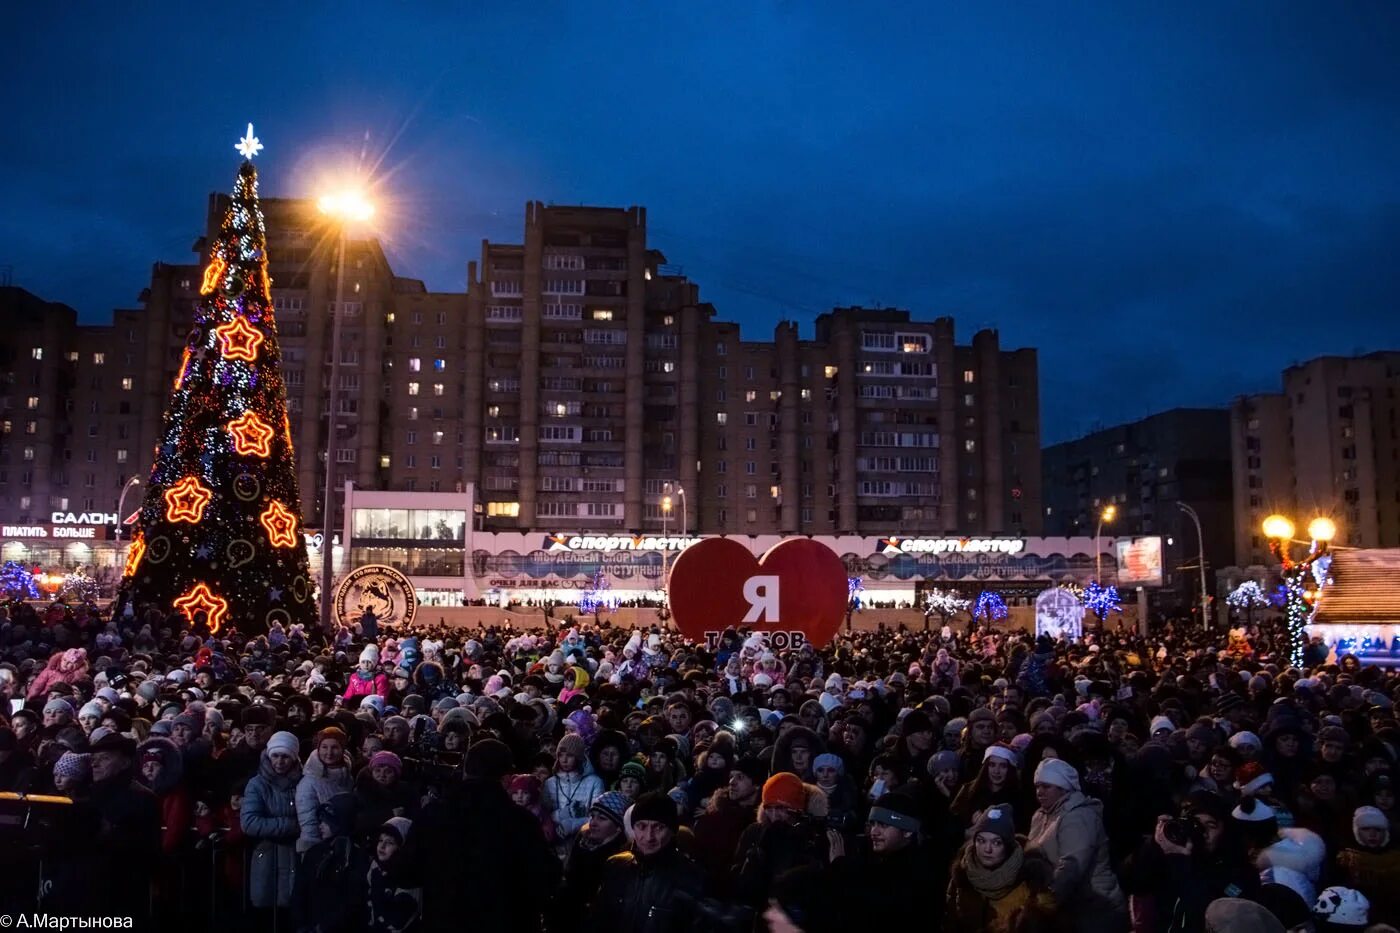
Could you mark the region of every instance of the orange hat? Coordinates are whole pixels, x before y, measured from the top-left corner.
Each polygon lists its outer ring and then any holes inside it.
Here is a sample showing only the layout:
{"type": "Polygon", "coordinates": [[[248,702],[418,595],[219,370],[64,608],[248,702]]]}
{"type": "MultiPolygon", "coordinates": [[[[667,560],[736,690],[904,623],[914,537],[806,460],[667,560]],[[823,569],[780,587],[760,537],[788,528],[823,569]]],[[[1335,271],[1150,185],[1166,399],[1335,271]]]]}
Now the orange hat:
{"type": "Polygon", "coordinates": [[[765,783],[762,790],[762,804],[782,806],[801,813],[806,810],[806,796],[803,783],[798,776],[789,772],[780,772],[770,777],[765,783]]]}

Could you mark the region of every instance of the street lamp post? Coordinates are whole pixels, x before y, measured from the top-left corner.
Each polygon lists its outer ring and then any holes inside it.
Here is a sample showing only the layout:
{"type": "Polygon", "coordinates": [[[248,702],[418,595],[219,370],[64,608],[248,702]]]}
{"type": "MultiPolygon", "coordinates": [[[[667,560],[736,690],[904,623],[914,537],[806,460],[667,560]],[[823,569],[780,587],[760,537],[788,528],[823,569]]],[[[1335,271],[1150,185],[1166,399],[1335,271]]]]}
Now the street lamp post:
{"type": "Polygon", "coordinates": [[[320,597],[320,623],[324,632],[331,632],[334,500],[337,451],[338,372],[340,361],[341,320],[344,314],[344,287],[348,232],[351,223],[366,220],[373,215],[374,207],[357,192],[349,192],[321,197],[317,204],[322,213],[334,219],[338,225],[337,269],[335,299],[329,313],[331,328],[331,359],[328,394],[328,423],[325,453],[325,480],[322,519],[323,529],[320,597]]]}
{"type": "Polygon", "coordinates": [[[1101,551],[1100,540],[1102,528],[1105,523],[1111,523],[1116,516],[1116,506],[1110,504],[1101,511],[1095,534],[1095,578],[1096,582],[1102,582],[1101,570],[1101,551]]]}
{"type": "Polygon", "coordinates": [[[124,501],[128,492],[135,486],[139,485],[141,481],[139,475],[132,475],[123,486],[118,502],[117,516],[118,520],[116,534],[117,541],[120,542],[124,519],[124,501]]]}
{"type": "Polygon", "coordinates": [[[1330,518],[1318,516],[1308,524],[1309,541],[1300,542],[1308,545],[1307,556],[1295,562],[1290,555],[1295,529],[1293,522],[1283,515],[1275,514],[1264,519],[1262,529],[1269,542],[1270,550],[1280,564],[1286,593],[1285,614],[1290,643],[1290,662],[1301,667],[1304,642],[1304,626],[1311,612],[1307,596],[1306,579],[1316,562],[1328,555],[1330,544],[1336,534],[1336,525],[1330,518]]]}
{"type": "Polygon", "coordinates": [[[1209,605],[1207,593],[1207,577],[1205,568],[1202,526],[1198,513],[1188,504],[1178,501],[1177,505],[1179,509],[1189,516],[1195,525],[1198,538],[1198,561],[1200,570],[1201,604],[1203,626],[1208,630],[1210,626],[1209,617],[1209,605]]]}

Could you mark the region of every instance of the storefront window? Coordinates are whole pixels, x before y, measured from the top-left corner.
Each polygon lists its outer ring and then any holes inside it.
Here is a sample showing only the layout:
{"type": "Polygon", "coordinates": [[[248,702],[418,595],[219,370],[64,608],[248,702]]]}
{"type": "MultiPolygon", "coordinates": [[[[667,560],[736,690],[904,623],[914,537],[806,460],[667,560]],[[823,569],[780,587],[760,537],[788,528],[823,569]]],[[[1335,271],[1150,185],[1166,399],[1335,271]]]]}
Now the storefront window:
{"type": "Polygon", "coordinates": [[[463,541],[465,536],[466,514],[464,510],[367,508],[354,510],[353,533],[356,539],[399,539],[423,541],[463,541]]]}
{"type": "Polygon", "coordinates": [[[352,547],[350,558],[350,566],[373,564],[390,566],[409,576],[436,576],[459,577],[465,574],[465,554],[460,548],[398,547],[352,547]]]}

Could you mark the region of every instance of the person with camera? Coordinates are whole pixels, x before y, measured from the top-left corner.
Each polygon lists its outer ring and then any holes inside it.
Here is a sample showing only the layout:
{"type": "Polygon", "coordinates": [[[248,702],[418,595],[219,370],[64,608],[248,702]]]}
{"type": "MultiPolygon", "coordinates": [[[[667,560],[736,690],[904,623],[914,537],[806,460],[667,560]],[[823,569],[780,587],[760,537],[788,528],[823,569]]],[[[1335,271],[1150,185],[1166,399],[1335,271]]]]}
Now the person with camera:
{"type": "Polygon", "coordinates": [[[810,925],[816,929],[849,930],[864,928],[892,930],[907,924],[910,918],[918,917],[936,927],[942,915],[942,900],[928,893],[942,890],[947,877],[946,866],[934,864],[922,842],[922,809],[919,800],[911,793],[896,791],[881,796],[867,814],[864,839],[849,847],[840,832],[831,829],[827,834],[830,865],[822,886],[830,900],[818,914],[830,918],[810,925]]]}
{"type": "Polygon", "coordinates": [[[1127,862],[1122,873],[1127,890],[1134,933],[1165,933],[1171,929],[1201,930],[1208,905],[1216,899],[1228,897],[1254,898],[1259,888],[1258,872],[1251,864],[1244,843],[1230,817],[1230,807],[1220,795],[1199,790],[1192,793],[1183,806],[1182,818],[1158,817],[1153,833],[1127,862]]]}
{"type": "Polygon", "coordinates": [[[825,795],[813,785],[805,785],[796,774],[784,770],[769,778],[763,786],[757,821],[744,830],[737,845],[733,865],[734,890],[739,901],[757,910],[767,903],[780,876],[802,869],[822,869],[829,863],[829,847],[832,834],[824,824],[827,813],[825,795]]]}

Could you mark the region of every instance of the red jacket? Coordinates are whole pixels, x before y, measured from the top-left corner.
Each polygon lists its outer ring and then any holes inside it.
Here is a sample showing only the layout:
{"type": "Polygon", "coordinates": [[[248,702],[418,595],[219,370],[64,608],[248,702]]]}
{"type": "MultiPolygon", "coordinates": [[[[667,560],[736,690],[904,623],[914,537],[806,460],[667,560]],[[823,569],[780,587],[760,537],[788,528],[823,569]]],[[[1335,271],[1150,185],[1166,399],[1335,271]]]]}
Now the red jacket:
{"type": "Polygon", "coordinates": [[[387,675],[382,672],[378,672],[366,678],[357,670],[351,674],[346,689],[343,694],[343,699],[347,700],[358,697],[376,694],[383,698],[387,699],[389,690],[389,683],[387,675]]]}

